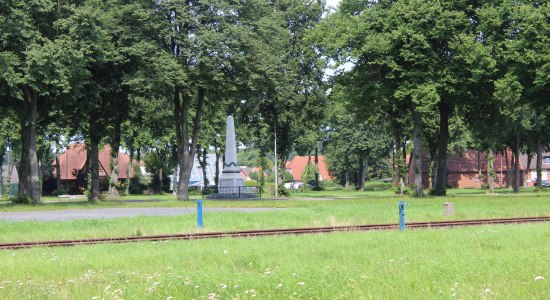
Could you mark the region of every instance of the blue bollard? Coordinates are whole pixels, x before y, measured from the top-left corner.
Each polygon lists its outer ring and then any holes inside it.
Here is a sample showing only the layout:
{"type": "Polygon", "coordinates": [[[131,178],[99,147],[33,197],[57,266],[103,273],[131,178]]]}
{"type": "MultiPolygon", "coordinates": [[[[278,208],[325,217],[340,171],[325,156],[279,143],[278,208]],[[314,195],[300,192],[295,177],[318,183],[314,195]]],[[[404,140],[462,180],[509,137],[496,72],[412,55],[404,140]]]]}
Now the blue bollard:
{"type": "Polygon", "coordinates": [[[401,201],[400,201],[398,205],[399,207],[399,218],[400,230],[403,231],[404,231],[406,227],[405,220],[405,202],[401,201]]]}
{"type": "Polygon", "coordinates": [[[203,225],[202,211],[202,207],[203,201],[201,200],[195,200],[194,202],[198,203],[197,204],[197,223],[198,229],[202,229],[203,225]]]}

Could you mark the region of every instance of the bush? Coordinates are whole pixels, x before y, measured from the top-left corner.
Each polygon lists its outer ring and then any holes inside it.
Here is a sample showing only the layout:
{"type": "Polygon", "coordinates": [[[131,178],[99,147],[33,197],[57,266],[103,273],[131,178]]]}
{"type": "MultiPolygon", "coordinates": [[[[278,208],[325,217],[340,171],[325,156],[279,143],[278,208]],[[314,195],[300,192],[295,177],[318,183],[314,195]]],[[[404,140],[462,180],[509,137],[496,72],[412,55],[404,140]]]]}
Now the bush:
{"type": "Polygon", "coordinates": [[[257,182],[259,181],[253,180],[249,180],[244,182],[244,186],[253,187],[259,186],[261,185],[257,182]]]}
{"type": "MultiPolygon", "coordinates": [[[[413,188],[410,186],[404,186],[403,194],[406,195],[413,195],[413,188]]],[[[399,195],[400,193],[400,186],[398,186],[393,188],[395,194],[399,195]]]]}
{"type": "Polygon", "coordinates": [[[64,195],[68,194],[68,191],[66,189],[62,188],[59,190],[54,190],[51,194],[54,196],[64,195]]]}
{"type": "Polygon", "coordinates": [[[147,187],[146,184],[142,183],[140,179],[141,178],[131,178],[129,183],[129,187],[128,189],[129,193],[134,195],[138,194],[142,194],[144,190],[146,190],[147,187]]]}
{"type": "Polygon", "coordinates": [[[278,196],[286,197],[290,197],[290,193],[289,189],[288,189],[283,185],[279,185],[278,188],[278,196]]]}
{"type": "Polygon", "coordinates": [[[29,205],[33,203],[30,197],[22,197],[16,196],[13,196],[9,197],[9,199],[13,205],[14,204],[29,205]]]}

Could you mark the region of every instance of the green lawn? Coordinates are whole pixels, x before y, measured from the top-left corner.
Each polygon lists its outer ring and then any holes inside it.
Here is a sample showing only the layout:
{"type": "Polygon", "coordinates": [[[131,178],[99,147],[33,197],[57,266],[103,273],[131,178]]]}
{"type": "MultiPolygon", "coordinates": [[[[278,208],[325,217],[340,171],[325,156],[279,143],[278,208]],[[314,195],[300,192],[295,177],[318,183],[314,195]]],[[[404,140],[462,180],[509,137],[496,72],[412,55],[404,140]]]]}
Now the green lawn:
{"type": "MultiPolygon", "coordinates": [[[[220,231],[258,229],[362,224],[381,223],[398,223],[398,201],[406,201],[406,222],[458,219],[473,219],[507,217],[550,216],[550,196],[546,194],[536,194],[532,193],[519,196],[510,194],[497,196],[478,195],[420,199],[393,197],[370,197],[359,199],[315,200],[273,200],[251,201],[205,201],[205,207],[256,207],[279,208],[276,210],[251,213],[233,212],[204,212],[204,231],[220,231]],[[453,201],[456,210],[455,215],[448,217],[444,216],[443,203],[453,201]]],[[[66,221],[67,222],[37,222],[33,221],[19,222],[0,221],[0,242],[101,237],[143,235],[196,232],[196,214],[188,214],[179,216],[151,217],[144,216],[128,218],[66,221]]],[[[119,201],[122,206],[139,205],[186,206],[195,206],[194,202],[180,202],[168,201],[125,204],[119,201]]],[[[84,207],[107,207],[114,206],[114,200],[96,206],[84,205],[84,207]]]]}
{"type": "Polygon", "coordinates": [[[100,245],[63,248],[42,248],[0,252],[0,299],[173,299],[333,299],[548,299],[550,295],[550,224],[531,224],[511,226],[495,226],[407,231],[388,231],[299,236],[286,236],[257,238],[100,245]]]}

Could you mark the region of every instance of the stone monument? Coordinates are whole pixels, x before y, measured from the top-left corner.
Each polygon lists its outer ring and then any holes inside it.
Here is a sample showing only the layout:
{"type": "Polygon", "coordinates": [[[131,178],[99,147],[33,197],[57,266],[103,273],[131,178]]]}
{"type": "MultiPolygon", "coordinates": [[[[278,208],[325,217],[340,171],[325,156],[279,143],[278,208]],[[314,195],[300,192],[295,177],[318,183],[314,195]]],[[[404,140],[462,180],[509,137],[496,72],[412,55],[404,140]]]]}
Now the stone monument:
{"type": "Polygon", "coordinates": [[[244,181],[240,174],[241,171],[237,164],[237,153],[235,135],[234,117],[228,114],[227,119],[226,135],[225,156],[223,164],[223,170],[220,177],[219,188],[219,194],[238,194],[244,190],[244,181]]]}

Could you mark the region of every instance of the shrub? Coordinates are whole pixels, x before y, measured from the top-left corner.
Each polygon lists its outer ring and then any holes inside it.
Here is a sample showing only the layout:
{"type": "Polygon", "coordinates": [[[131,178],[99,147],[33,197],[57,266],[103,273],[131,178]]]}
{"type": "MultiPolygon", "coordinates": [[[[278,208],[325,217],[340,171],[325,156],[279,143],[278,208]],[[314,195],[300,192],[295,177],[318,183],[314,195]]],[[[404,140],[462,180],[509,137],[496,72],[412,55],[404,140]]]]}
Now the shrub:
{"type": "Polygon", "coordinates": [[[51,194],[54,196],[64,195],[68,194],[68,191],[66,189],[62,188],[59,190],[54,190],[51,194]]]}
{"type": "Polygon", "coordinates": [[[10,196],[9,199],[13,205],[14,204],[28,205],[32,204],[32,201],[30,197],[24,197],[14,196],[10,196]]]}
{"type": "Polygon", "coordinates": [[[244,182],[244,186],[260,186],[258,182],[259,181],[253,180],[249,180],[244,182]]]}
{"type": "Polygon", "coordinates": [[[290,193],[289,189],[288,189],[283,185],[279,185],[278,188],[278,196],[286,197],[290,197],[290,193]]]}

